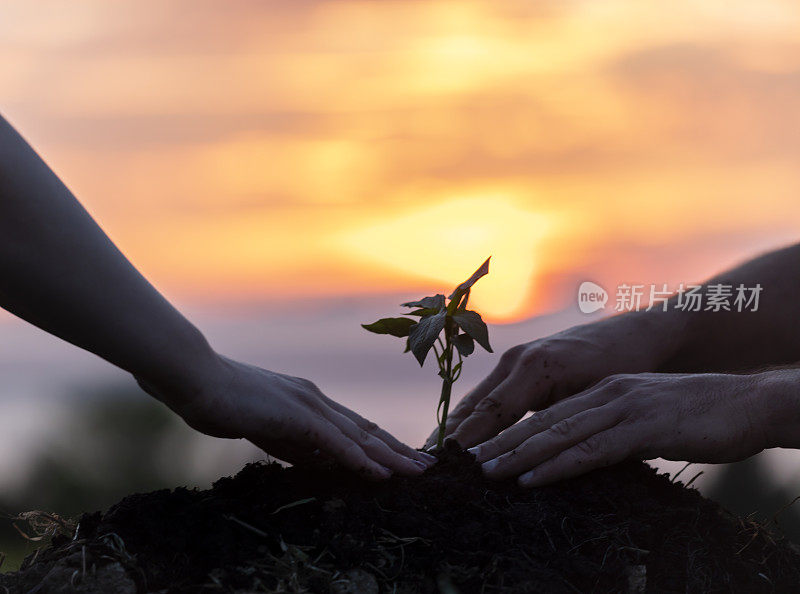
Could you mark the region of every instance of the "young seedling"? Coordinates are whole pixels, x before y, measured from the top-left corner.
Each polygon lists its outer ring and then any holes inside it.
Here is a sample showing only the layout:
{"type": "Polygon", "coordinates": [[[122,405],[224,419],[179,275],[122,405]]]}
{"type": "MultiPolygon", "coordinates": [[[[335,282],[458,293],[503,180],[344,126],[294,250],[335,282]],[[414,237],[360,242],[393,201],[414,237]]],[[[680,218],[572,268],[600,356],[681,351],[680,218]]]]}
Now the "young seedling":
{"type": "Polygon", "coordinates": [[[425,297],[421,300],[400,304],[404,307],[415,309],[403,315],[411,317],[383,318],[371,324],[361,324],[365,329],[373,333],[390,335],[407,339],[405,352],[411,351],[422,367],[428,353],[433,348],[439,368],[439,375],[443,382],[437,410],[438,433],[437,446],[442,447],[453,383],[460,377],[463,359],[473,353],[475,341],[486,350],[492,352],[489,342],[487,326],[477,312],[466,309],[471,288],[478,280],[489,272],[489,257],[469,279],[459,285],[447,299],[441,294],[425,297]],[[453,364],[454,351],[458,356],[458,363],[453,364]]]}

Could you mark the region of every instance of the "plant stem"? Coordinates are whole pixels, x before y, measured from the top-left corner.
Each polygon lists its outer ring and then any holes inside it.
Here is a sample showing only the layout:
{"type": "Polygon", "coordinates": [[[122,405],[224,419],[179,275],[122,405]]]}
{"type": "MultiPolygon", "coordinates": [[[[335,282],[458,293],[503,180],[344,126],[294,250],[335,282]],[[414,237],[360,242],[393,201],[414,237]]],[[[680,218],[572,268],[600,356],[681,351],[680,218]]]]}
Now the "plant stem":
{"type": "Polygon", "coordinates": [[[453,382],[452,363],[453,346],[451,340],[451,331],[446,327],[445,330],[445,367],[444,371],[446,376],[443,380],[440,401],[442,412],[439,427],[437,446],[442,448],[453,382]]]}

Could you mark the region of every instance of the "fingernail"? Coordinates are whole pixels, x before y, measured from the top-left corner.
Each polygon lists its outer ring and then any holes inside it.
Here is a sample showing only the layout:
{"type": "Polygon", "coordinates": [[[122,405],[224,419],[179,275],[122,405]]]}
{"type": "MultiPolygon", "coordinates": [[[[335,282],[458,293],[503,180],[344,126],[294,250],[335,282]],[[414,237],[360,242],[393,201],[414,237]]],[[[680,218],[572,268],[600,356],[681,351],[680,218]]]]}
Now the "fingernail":
{"type": "Polygon", "coordinates": [[[534,477],[534,471],[529,471],[519,476],[518,481],[519,485],[523,487],[529,487],[533,481],[534,477]]]}
{"type": "Polygon", "coordinates": [[[412,461],[419,469],[423,471],[427,470],[428,466],[427,464],[421,461],[416,460],[412,460],[412,461]]]}
{"type": "Polygon", "coordinates": [[[474,447],[467,449],[467,452],[477,457],[479,455],[480,447],[481,446],[474,446],[474,447]]]}
{"type": "Polygon", "coordinates": [[[498,463],[498,461],[496,458],[485,462],[481,465],[483,473],[489,473],[493,471],[496,467],[498,463]]]}
{"type": "Polygon", "coordinates": [[[424,452],[419,452],[419,455],[430,465],[432,465],[438,462],[438,458],[434,456],[424,452]]]}

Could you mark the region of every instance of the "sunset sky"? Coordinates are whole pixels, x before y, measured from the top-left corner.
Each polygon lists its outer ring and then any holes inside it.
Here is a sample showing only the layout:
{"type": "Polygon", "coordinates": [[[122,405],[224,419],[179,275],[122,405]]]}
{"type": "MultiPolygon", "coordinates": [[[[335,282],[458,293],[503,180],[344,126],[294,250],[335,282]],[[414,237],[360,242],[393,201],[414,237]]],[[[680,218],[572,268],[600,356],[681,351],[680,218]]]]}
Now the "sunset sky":
{"type": "MultiPolygon", "coordinates": [[[[695,282],[753,255],[800,239],[800,3],[794,1],[486,0],[363,1],[261,0],[5,0],[0,3],[0,111],[36,148],[138,268],[200,328],[220,353],[275,371],[311,378],[327,395],[375,421],[407,443],[421,445],[433,426],[440,381],[429,365],[422,370],[399,342],[366,333],[359,324],[400,312],[399,303],[453,288],[491,254],[491,273],[477,284],[471,302],[489,322],[494,353],[475,352],[456,390],[458,399],[493,368],[503,350],[590,320],[576,306],[577,286],[589,279],[612,291],[618,284],[695,282]]],[[[136,388],[128,374],[0,311],[0,491],[23,483],[37,462],[74,440],[68,420],[83,415],[80,400],[136,388]]],[[[191,469],[197,485],[234,472],[255,453],[246,443],[196,435],[193,456],[167,448],[163,457],[191,469]]],[[[800,461],[795,450],[771,450],[766,460],[783,483],[800,482],[800,461]]],[[[708,467],[696,485],[713,484],[716,469],[708,467]]],[[[683,464],[657,461],[658,469],[675,471],[683,464]]],[[[76,469],[92,460],[75,450],[76,469]]],[[[105,446],[88,434],[94,452],[105,446]]]]}
{"type": "Polygon", "coordinates": [[[800,6],[797,2],[479,1],[337,2],[236,0],[34,2],[10,0],[0,7],[0,111],[28,138],[131,259],[166,294],[184,304],[240,304],[373,294],[415,294],[451,287],[492,254],[492,272],[475,290],[474,303],[493,322],[513,321],[567,306],[578,283],[587,278],[601,283],[694,281],[759,250],[795,240],[800,219],[800,6]]]}

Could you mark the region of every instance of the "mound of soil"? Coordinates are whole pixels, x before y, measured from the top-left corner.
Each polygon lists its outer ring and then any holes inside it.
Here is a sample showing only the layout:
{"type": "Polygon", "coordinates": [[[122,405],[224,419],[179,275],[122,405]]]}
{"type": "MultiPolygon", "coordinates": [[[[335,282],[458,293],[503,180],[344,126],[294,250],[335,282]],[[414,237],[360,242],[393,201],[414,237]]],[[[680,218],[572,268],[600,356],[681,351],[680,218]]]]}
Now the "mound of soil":
{"type": "Polygon", "coordinates": [[[218,480],[210,491],[179,489],[128,496],[105,513],[84,514],[73,537],[56,537],[50,547],[27,559],[19,572],[0,576],[0,584],[13,593],[78,592],[118,593],[151,592],[185,593],[256,592],[393,593],[594,592],[791,592],[800,584],[800,555],[794,546],[754,523],[740,519],[641,462],[626,463],[548,487],[523,492],[513,483],[486,482],[470,454],[448,449],[440,454],[440,462],[423,476],[370,483],[338,470],[285,469],[276,464],[247,465],[236,477],[218,480]]]}

